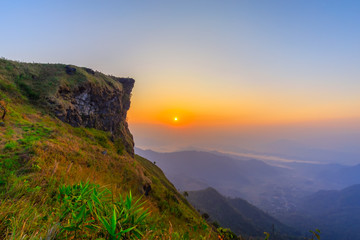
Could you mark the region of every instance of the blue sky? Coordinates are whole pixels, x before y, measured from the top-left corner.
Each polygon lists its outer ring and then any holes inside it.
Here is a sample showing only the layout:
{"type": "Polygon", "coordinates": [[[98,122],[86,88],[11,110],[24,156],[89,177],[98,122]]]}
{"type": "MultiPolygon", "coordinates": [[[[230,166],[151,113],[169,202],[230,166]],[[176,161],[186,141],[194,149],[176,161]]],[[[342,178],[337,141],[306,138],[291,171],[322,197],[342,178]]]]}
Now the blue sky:
{"type": "MultiPolygon", "coordinates": [[[[224,131],[230,126],[237,129],[238,135],[246,125],[271,125],[292,124],[297,127],[312,123],[318,126],[332,121],[331,127],[336,133],[353,125],[357,129],[360,112],[360,67],[360,1],[259,1],[208,1],[19,1],[4,1],[0,2],[0,56],[10,59],[31,62],[69,63],[82,66],[87,66],[112,75],[134,77],[136,81],[129,119],[136,140],[146,144],[141,132],[161,126],[165,133],[158,137],[167,142],[166,129],[173,129],[173,135],[182,134],[185,142],[195,128],[201,132],[208,128],[224,131]],[[183,122],[181,134],[170,120],[176,115],[181,116],[179,122],[183,122]]],[[[247,132],[247,136],[259,135],[247,132]]],[[[298,138],[294,134],[287,138],[298,138]]]]}

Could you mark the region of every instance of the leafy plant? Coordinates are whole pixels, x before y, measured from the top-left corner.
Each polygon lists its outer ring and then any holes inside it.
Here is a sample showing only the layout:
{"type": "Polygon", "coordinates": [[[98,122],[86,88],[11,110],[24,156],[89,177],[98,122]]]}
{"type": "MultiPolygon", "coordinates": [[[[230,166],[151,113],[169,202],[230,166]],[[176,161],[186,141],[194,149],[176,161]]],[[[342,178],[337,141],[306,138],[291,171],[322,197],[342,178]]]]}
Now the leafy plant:
{"type": "Polygon", "coordinates": [[[235,239],[233,240],[239,239],[237,235],[228,228],[224,228],[220,227],[216,230],[219,232],[219,237],[223,240],[228,240],[235,239]]]}
{"type": "Polygon", "coordinates": [[[148,215],[147,211],[142,208],[143,203],[139,199],[134,202],[131,192],[124,199],[121,195],[118,200],[113,202],[111,196],[111,192],[107,189],[88,182],[70,186],[63,186],[59,189],[60,193],[59,197],[60,205],[60,218],[61,228],[60,233],[67,237],[84,238],[94,234],[98,237],[104,237],[111,240],[126,239],[139,239],[143,236],[146,225],[146,219],[148,215]]]}
{"type": "Polygon", "coordinates": [[[321,231],[319,229],[315,229],[315,231],[311,230],[308,232],[312,233],[312,236],[310,240],[316,240],[314,239],[320,240],[320,235],[321,231]]]}
{"type": "Polygon", "coordinates": [[[88,204],[91,204],[91,201],[95,198],[101,197],[105,192],[99,192],[97,186],[93,186],[88,183],[84,184],[80,183],[72,186],[63,186],[59,188],[59,200],[61,204],[60,211],[60,220],[63,224],[61,227],[61,233],[63,233],[67,236],[73,234],[76,239],[78,232],[80,232],[86,228],[92,229],[92,223],[95,222],[91,218],[91,209],[88,204]]]}

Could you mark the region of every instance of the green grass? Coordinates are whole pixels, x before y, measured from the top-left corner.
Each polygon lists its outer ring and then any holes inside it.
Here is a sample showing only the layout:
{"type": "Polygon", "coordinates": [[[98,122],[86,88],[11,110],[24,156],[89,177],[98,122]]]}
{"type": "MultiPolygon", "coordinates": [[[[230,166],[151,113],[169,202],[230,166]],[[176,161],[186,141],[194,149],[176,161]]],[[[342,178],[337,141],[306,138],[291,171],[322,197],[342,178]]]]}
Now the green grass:
{"type": "Polygon", "coordinates": [[[0,76],[2,76],[3,80],[0,79],[0,89],[6,92],[20,92],[28,98],[29,100],[36,101],[48,96],[54,96],[60,85],[74,88],[80,85],[80,84],[90,82],[100,87],[105,88],[109,91],[113,90],[115,88],[122,90],[122,84],[115,80],[113,77],[97,72],[93,75],[86,72],[84,68],[74,66],[70,66],[76,68],[76,73],[72,75],[65,74],[65,64],[48,64],[28,63],[24,63],[0,59],[0,76]],[[3,79],[12,79],[12,81],[7,81],[3,79]]]}
{"type": "Polygon", "coordinates": [[[134,237],[148,239],[216,239],[214,232],[167,179],[160,169],[147,160],[140,157],[133,158],[128,154],[121,140],[111,138],[110,133],[95,129],[75,128],[53,117],[41,102],[43,98],[54,95],[60,85],[75,87],[86,81],[111,89],[115,86],[119,89],[123,86],[111,77],[98,73],[88,74],[84,69],[77,67],[77,74],[69,76],[65,73],[63,64],[27,64],[0,59],[0,97],[8,111],[4,122],[5,126],[0,126],[0,239],[51,239],[55,236],[59,239],[74,239],[75,235],[82,238],[127,239],[134,237]],[[150,183],[151,189],[148,196],[144,196],[143,186],[150,183]],[[95,196],[101,199],[100,204],[94,202],[95,196]],[[96,195],[105,191],[103,196],[96,195]]]}
{"type": "Polygon", "coordinates": [[[133,198],[131,192],[124,198],[121,196],[114,198],[111,191],[98,185],[87,183],[80,183],[72,186],[62,186],[59,190],[59,220],[60,230],[59,237],[67,238],[71,237],[84,239],[103,238],[115,240],[122,239],[141,239],[149,227],[146,221],[148,217],[148,212],[142,207],[144,203],[133,198]]]}
{"type": "Polygon", "coordinates": [[[17,148],[18,144],[17,142],[13,141],[9,141],[9,142],[5,144],[4,149],[5,152],[15,150],[17,148]]]}

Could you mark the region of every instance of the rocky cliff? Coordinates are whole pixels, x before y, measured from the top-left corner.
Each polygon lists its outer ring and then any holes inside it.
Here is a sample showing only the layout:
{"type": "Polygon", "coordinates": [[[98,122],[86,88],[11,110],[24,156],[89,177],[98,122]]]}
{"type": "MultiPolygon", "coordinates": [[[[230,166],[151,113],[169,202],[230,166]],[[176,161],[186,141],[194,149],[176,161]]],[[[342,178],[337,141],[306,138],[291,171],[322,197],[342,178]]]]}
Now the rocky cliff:
{"type": "MultiPolygon", "coordinates": [[[[63,121],[68,123],[76,127],[82,126],[111,132],[113,137],[113,142],[117,139],[121,139],[127,152],[134,156],[134,145],[133,138],[128,128],[127,119],[127,112],[130,107],[130,100],[131,92],[135,83],[134,79],[128,78],[119,78],[110,76],[115,82],[106,81],[106,86],[102,86],[90,81],[86,81],[72,88],[67,85],[60,85],[57,92],[53,97],[48,97],[48,103],[52,105],[52,109],[56,116],[63,121]]],[[[92,75],[96,76],[101,74],[93,72],[92,75]]],[[[76,68],[71,68],[75,70],[76,68]]]]}
{"type": "MultiPolygon", "coordinates": [[[[30,237],[38,239],[65,239],[63,233],[68,237],[74,238],[73,229],[68,227],[74,216],[73,212],[64,218],[60,205],[66,201],[59,201],[65,186],[75,186],[75,192],[79,192],[79,186],[86,181],[101,188],[101,196],[107,188],[112,194],[108,200],[114,201],[119,196],[126,196],[126,200],[142,198],[139,202],[149,213],[147,224],[141,227],[146,234],[142,238],[151,239],[169,238],[185,239],[217,239],[216,235],[168,180],[163,173],[154,163],[133,154],[133,140],[127,126],[126,117],[130,104],[130,96],[134,83],[134,79],[113,77],[85,68],[60,64],[32,64],[0,59],[0,239],[22,239],[30,237]],[[5,110],[7,114],[2,118],[5,110]]],[[[77,239],[95,239],[107,237],[106,232],[99,232],[103,225],[100,221],[95,220],[88,215],[79,221],[93,222],[93,228],[76,223],[81,228],[76,228],[77,239]]],[[[80,186],[82,196],[91,193],[80,186]]],[[[76,204],[76,211],[84,212],[76,204]]],[[[135,223],[131,229],[139,229],[135,223]]],[[[81,203],[88,205],[81,197],[81,203]]],[[[112,213],[115,208],[108,206],[112,213]]],[[[113,215],[106,215],[106,220],[113,215]]]]}
{"type": "Polygon", "coordinates": [[[92,69],[60,64],[29,64],[6,61],[8,73],[10,73],[23,94],[27,95],[29,99],[42,105],[48,109],[59,119],[75,127],[82,127],[93,128],[110,132],[112,137],[111,140],[115,142],[120,142],[121,148],[134,157],[134,145],[133,138],[128,128],[127,119],[127,112],[130,107],[130,102],[131,94],[135,81],[131,78],[120,78],[103,74],[92,69]]]}

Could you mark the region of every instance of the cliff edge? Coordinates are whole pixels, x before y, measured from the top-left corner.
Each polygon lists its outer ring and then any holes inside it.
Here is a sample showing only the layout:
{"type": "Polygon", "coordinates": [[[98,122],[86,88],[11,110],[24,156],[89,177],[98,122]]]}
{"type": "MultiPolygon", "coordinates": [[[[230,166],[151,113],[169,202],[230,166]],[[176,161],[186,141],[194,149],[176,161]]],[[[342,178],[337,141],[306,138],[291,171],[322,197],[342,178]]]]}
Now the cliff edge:
{"type": "MultiPolygon", "coordinates": [[[[72,189],[69,196],[81,189],[81,194],[92,193],[86,186],[98,186],[100,193],[111,191],[104,200],[110,210],[102,215],[108,218],[113,215],[113,206],[107,203],[125,199],[129,203],[134,196],[149,214],[141,218],[145,221],[138,223],[132,223],[128,231],[138,229],[137,239],[205,239],[217,239],[216,234],[168,180],[160,169],[153,163],[134,154],[134,142],[126,121],[127,112],[130,107],[130,97],[135,81],[130,78],[119,78],[103,74],[87,68],[61,64],[48,64],[24,63],[0,59],[0,239],[26,239],[30,236],[35,239],[80,239],[111,238],[98,216],[87,215],[82,218],[61,209],[68,209],[67,200],[61,200],[65,189],[72,189]],[[68,225],[76,222],[77,228],[68,225]]],[[[77,197],[75,203],[84,202],[81,209],[90,208],[89,205],[93,200],[77,197]]],[[[70,211],[88,212],[92,210],[80,210],[78,206],[70,211]]],[[[119,207],[119,215],[125,211],[123,204],[119,207]]],[[[117,230],[121,232],[123,225],[117,224],[117,230]]],[[[130,239],[129,233],[121,239],[130,239]]]]}
{"type": "Polygon", "coordinates": [[[5,60],[1,60],[6,66],[7,71],[6,75],[10,75],[23,94],[27,96],[30,100],[43,106],[46,110],[50,110],[57,118],[75,127],[86,127],[110,132],[112,136],[112,141],[119,142],[121,148],[134,157],[134,144],[133,137],[129,130],[126,117],[130,106],[131,93],[134,86],[135,80],[131,78],[122,78],[106,75],[88,68],[84,68],[70,65],[58,64],[39,64],[21,63],[5,60]]]}

